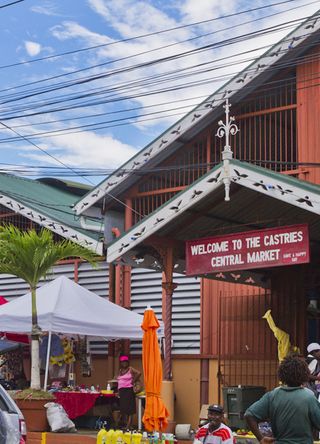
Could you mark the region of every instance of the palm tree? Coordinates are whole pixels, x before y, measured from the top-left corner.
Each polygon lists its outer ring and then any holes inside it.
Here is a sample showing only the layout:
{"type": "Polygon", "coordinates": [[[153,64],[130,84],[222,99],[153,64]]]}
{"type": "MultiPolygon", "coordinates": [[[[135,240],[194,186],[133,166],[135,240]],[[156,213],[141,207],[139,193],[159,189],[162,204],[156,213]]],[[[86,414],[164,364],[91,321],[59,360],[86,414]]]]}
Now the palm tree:
{"type": "Polygon", "coordinates": [[[38,234],[34,229],[27,231],[23,231],[10,224],[11,225],[0,226],[0,273],[4,273],[14,275],[26,281],[29,285],[32,298],[31,364],[31,389],[40,390],[40,371],[39,348],[39,339],[41,334],[41,330],[38,324],[37,308],[36,303],[36,290],[40,279],[45,277],[55,264],[58,261],[66,258],[77,257],[87,260],[91,265],[96,266],[96,261],[97,255],[85,248],[68,240],[64,240],[59,242],[54,242],[53,233],[46,229],[42,229],[38,234]]]}

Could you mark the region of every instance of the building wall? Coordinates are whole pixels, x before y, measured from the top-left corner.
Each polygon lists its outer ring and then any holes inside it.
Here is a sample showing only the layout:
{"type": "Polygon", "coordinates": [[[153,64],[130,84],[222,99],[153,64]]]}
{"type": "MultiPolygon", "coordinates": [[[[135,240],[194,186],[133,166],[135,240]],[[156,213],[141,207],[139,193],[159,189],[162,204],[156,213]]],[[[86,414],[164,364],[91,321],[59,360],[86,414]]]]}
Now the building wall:
{"type": "MultiPolygon", "coordinates": [[[[320,163],[319,119],[320,97],[319,77],[320,65],[320,48],[319,46],[310,51],[306,56],[306,61],[297,66],[297,116],[298,146],[299,162],[320,163]]],[[[320,185],[320,167],[315,165],[303,166],[298,178],[300,178],[320,185]]]]}

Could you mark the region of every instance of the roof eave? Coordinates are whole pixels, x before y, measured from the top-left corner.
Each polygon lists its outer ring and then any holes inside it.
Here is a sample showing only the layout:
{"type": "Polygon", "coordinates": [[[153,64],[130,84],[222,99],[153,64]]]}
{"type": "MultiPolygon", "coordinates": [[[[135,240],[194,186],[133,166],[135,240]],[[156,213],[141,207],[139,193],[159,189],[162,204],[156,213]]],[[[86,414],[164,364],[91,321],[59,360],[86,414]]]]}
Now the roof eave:
{"type": "Polygon", "coordinates": [[[192,137],[204,128],[213,119],[219,115],[226,96],[232,99],[235,103],[242,98],[271,75],[269,69],[285,58],[291,58],[296,57],[298,53],[306,51],[306,47],[301,46],[304,41],[315,39],[314,35],[320,28],[320,20],[315,20],[319,15],[318,11],[262,55],[241,72],[211,95],[203,102],[134,156],[114,173],[104,180],[75,204],[74,210],[77,214],[81,214],[89,207],[108,194],[117,195],[122,192],[135,182],[134,172],[144,168],[147,163],[149,168],[166,157],[179,147],[179,139],[192,137]]]}
{"type": "Polygon", "coordinates": [[[1,192],[0,199],[0,203],[7,208],[24,217],[54,232],[63,237],[81,245],[93,251],[98,255],[103,255],[104,247],[103,241],[95,239],[78,231],[64,222],[62,222],[49,216],[43,212],[41,212],[29,205],[27,205],[21,200],[19,201],[13,198],[9,195],[1,192]]]}
{"type": "MultiPolygon", "coordinates": [[[[108,245],[107,254],[107,262],[113,262],[165,226],[171,223],[177,215],[189,209],[196,203],[206,198],[218,188],[223,186],[224,171],[221,164],[215,168],[188,187],[125,233],[119,238],[112,243],[108,245]]],[[[264,168],[251,165],[245,162],[234,160],[230,160],[230,166],[231,182],[232,182],[260,193],[319,215],[320,213],[320,203],[319,199],[320,191],[320,186],[315,185],[293,178],[289,178],[283,174],[270,171],[264,168]]]]}

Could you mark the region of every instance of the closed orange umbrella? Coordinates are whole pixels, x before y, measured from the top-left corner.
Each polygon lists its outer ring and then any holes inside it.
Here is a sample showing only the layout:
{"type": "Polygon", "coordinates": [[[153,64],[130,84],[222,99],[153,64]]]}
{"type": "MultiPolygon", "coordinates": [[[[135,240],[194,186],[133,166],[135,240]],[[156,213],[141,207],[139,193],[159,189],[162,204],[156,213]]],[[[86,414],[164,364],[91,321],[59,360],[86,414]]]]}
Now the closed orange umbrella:
{"type": "Polygon", "coordinates": [[[157,330],[160,325],[158,320],[153,310],[149,309],[145,310],[143,322],[141,326],[144,331],[143,340],[143,363],[144,377],[146,396],[146,402],[143,420],[146,431],[164,431],[168,424],[168,419],[169,413],[163,402],[160,395],[161,391],[162,377],[162,365],[160,351],[157,336],[157,330]]]}

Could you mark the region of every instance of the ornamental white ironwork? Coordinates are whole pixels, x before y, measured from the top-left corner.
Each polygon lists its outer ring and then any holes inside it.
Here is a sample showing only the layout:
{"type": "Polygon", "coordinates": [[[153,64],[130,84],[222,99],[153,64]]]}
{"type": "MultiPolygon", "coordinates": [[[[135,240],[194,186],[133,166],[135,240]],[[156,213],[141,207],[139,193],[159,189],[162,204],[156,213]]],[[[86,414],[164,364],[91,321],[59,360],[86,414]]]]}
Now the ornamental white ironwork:
{"type": "Polygon", "coordinates": [[[224,106],[226,118],[225,119],[225,124],[221,119],[218,123],[219,127],[216,134],[217,137],[221,138],[225,136],[225,141],[224,150],[222,151],[223,169],[223,181],[225,188],[225,201],[230,201],[230,184],[231,182],[230,167],[229,163],[233,156],[229,140],[230,136],[236,135],[239,129],[235,123],[234,124],[235,119],[233,116],[229,116],[229,112],[231,105],[228,98],[227,98],[224,106]]]}

